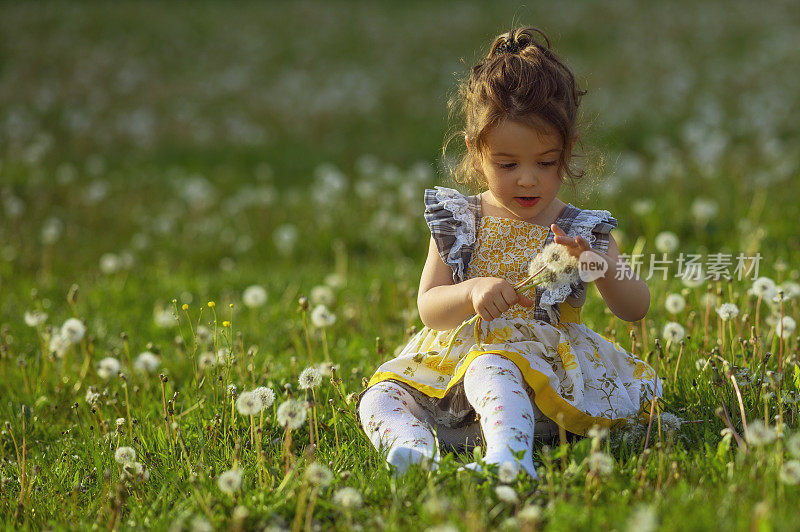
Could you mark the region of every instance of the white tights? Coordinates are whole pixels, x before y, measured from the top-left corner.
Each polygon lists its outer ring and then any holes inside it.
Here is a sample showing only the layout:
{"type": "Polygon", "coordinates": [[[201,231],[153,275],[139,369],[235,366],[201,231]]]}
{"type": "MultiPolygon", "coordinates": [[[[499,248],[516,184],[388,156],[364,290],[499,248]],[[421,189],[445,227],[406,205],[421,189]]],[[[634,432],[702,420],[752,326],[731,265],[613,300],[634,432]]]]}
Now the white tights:
{"type": "MultiPolygon", "coordinates": [[[[518,463],[512,452],[526,451],[519,464],[534,478],[538,478],[532,459],[532,451],[534,428],[534,411],[520,371],[514,363],[501,355],[485,354],[473,359],[464,376],[464,389],[467,399],[478,415],[485,442],[484,460],[487,464],[518,463]]],[[[403,474],[411,463],[425,462],[434,470],[440,457],[437,439],[444,442],[467,441],[478,438],[479,434],[438,426],[435,435],[431,428],[435,424],[431,417],[405,389],[390,381],[382,381],[372,386],[362,397],[359,412],[369,439],[377,449],[388,446],[387,462],[393,466],[395,474],[403,474]]],[[[473,463],[466,467],[475,468],[473,463]]]]}

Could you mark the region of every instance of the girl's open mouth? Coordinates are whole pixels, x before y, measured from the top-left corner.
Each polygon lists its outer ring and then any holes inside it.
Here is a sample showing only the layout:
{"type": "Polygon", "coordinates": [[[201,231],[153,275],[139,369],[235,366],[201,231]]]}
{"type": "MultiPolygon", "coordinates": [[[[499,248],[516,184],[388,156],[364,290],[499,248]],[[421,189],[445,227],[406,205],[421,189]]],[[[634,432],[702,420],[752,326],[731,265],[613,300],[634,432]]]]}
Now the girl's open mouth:
{"type": "Polygon", "coordinates": [[[523,207],[530,207],[534,205],[539,201],[539,197],[515,197],[515,200],[523,207]]]}

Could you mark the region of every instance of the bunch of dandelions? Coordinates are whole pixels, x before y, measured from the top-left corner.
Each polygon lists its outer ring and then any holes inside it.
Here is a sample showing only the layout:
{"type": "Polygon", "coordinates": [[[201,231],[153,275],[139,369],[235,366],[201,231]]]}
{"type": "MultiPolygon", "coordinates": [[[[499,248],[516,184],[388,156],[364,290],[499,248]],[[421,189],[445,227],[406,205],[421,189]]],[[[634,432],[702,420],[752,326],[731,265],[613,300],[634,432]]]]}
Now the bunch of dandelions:
{"type": "MultiPolygon", "coordinates": [[[[519,293],[525,293],[538,286],[554,292],[580,281],[580,265],[578,259],[570,254],[566,247],[554,242],[543,247],[528,265],[528,276],[513,287],[519,293]]],[[[447,359],[454,344],[455,339],[463,328],[471,324],[474,324],[474,335],[477,346],[481,348],[479,333],[482,318],[478,314],[465,321],[457,328],[451,337],[444,355],[439,362],[439,366],[447,359]]]]}

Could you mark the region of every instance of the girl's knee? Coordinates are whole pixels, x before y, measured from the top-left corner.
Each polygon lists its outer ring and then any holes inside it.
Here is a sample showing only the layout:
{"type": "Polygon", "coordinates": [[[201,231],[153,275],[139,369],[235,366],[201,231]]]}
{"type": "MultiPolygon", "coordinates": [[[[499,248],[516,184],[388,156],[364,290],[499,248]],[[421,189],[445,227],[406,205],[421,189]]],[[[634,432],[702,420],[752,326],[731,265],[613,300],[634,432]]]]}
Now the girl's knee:
{"type": "Polygon", "coordinates": [[[515,376],[518,380],[522,376],[521,372],[514,362],[501,355],[491,353],[487,353],[479,356],[472,360],[465,374],[465,378],[479,375],[481,379],[485,378],[488,370],[491,374],[501,374],[515,376]]]}

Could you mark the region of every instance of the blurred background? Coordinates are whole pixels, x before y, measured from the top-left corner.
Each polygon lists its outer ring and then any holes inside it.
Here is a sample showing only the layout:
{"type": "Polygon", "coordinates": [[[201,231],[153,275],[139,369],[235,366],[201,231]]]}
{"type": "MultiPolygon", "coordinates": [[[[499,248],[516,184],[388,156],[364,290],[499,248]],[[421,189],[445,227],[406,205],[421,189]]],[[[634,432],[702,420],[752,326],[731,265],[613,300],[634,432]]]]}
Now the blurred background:
{"type": "MultiPolygon", "coordinates": [[[[48,301],[62,301],[71,283],[118,311],[93,315],[100,331],[150,317],[151,309],[177,301],[200,303],[214,293],[229,294],[232,301],[247,284],[260,283],[284,306],[333,271],[365,280],[349,286],[354,324],[366,300],[377,301],[395,289],[403,302],[385,333],[414,318],[413,295],[428,245],[421,200],[424,187],[452,184],[442,170],[442,143],[459,125],[446,111],[458,79],[485,53],[494,36],[515,25],[530,24],[543,28],[584,89],[582,148],[587,176],[575,191],[564,187],[562,198],[584,208],[608,208],[619,220],[618,240],[627,253],[639,237],[647,253],[659,232],[670,231],[680,239],[676,252],[762,252],[762,272],[793,276],[798,246],[798,128],[800,17],[794,2],[724,1],[527,3],[505,2],[298,2],[292,3],[6,2],[0,10],[0,244],[1,320],[18,321],[33,288],[48,301]]],[[[448,147],[448,158],[461,153],[458,137],[448,147]]]]}

